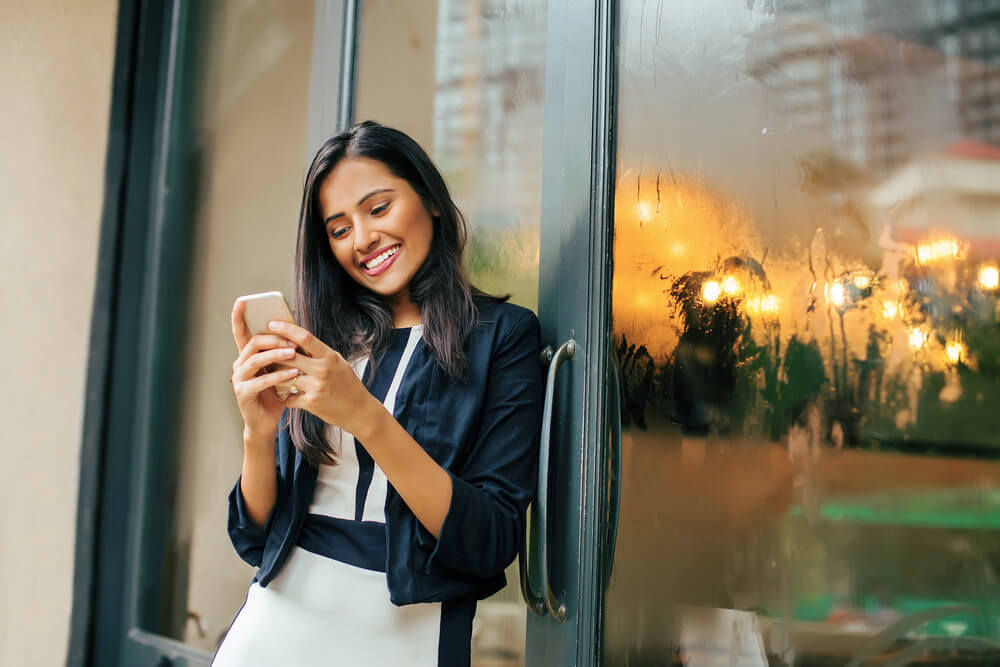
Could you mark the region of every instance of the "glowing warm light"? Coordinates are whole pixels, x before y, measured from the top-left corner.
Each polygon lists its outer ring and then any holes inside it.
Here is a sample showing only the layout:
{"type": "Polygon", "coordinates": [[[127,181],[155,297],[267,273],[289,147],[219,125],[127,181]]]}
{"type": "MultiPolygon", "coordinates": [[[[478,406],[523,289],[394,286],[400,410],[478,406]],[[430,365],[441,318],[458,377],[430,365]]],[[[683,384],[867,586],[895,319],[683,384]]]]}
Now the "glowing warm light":
{"type": "Polygon", "coordinates": [[[894,319],[900,312],[900,307],[897,301],[887,301],[883,303],[883,316],[887,319],[894,319]]]}
{"type": "Polygon", "coordinates": [[[962,248],[957,239],[951,238],[943,238],[924,242],[917,244],[916,253],[918,262],[922,264],[926,264],[944,260],[958,258],[962,256],[962,248]]]}
{"type": "Polygon", "coordinates": [[[732,276],[726,276],[722,282],[721,288],[727,295],[732,296],[739,294],[741,286],[738,280],[732,276]]]}
{"type": "Polygon", "coordinates": [[[759,314],[761,313],[771,315],[778,313],[779,309],[779,302],[776,296],[772,294],[767,294],[761,297],[753,297],[747,300],[745,306],[748,312],[752,314],[759,314]]]}
{"type": "Polygon", "coordinates": [[[857,275],[853,278],[853,282],[856,288],[863,290],[867,288],[871,285],[871,280],[869,276],[863,275],[857,275]]]}
{"type": "Polygon", "coordinates": [[[828,301],[838,308],[845,304],[847,296],[844,287],[840,282],[835,282],[837,283],[828,284],[826,288],[826,295],[828,301]]]}
{"type": "Polygon", "coordinates": [[[638,292],[636,295],[636,299],[635,303],[637,307],[642,308],[648,308],[651,304],[652,301],[649,294],[644,292],[638,292]]]}
{"type": "Polygon", "coordinates": [[[978,278],[978,282],[983,289],[994,290],[1000,286],[1000,270],[995,266],[983,266],[980,270],[978,278]]]}
{"type": "Polygon", "coordinates": [[[652,205],[648,202],[638,202],[637,209],[640,222],[644,222],[650,220],[652,216],[653,210],[652,205]]]}
{"type": "Polygon", "coordinates": [[[721,295],[722,291],[722,287],[718,281],[714,280],[709,280],[703,285],[702,294],[703,299],[710,304],[716,303],[721,295]]]}
{"type": "Polygon", "coordinates": [[[678,256],[682,255],[686,252],[686,248],[684,244],[680,242],[673,242],[670,247],[670,251],[673,256],[678,256]]]}
{"type": "Polygon", "coordinates": [[[924,346],[927,336],[921,329],[910,329],[909,338],[909,345],[914,350],[919,350],[924,346]]]}
{"type": "Polygon", "coordinates": [[[965,346],[961,342],[955,341],[948,341],[945,348],[945,353],[949,361],[953,364],[956,364],[965,359],[966,350],[965,346]]]}

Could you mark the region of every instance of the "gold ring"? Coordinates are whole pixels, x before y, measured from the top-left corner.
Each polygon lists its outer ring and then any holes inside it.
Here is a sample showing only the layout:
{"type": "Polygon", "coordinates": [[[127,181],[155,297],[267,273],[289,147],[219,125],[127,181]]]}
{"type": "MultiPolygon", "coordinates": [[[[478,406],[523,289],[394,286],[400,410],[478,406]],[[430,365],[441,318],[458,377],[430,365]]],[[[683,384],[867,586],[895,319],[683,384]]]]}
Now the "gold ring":
{"type": "Polygon", "coordinates": [[[293,395],[300,393],[300,391],[295,384],[294,380],[290,385],[289,388],[289,393],[293,395]]]}

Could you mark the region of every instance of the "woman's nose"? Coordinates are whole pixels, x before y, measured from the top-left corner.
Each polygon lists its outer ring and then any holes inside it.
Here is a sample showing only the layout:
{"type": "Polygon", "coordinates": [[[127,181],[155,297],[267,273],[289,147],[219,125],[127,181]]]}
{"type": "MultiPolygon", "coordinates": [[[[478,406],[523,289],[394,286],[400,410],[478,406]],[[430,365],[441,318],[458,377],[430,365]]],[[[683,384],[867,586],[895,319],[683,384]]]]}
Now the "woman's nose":
{"type": "Polygon", "coordinates": [[[370,252],[376,248],[379,240],[379,233],[369,225],[365,225],[358,228],[355,237],[355,247],[357,252],[362,253],[370,252]]]}

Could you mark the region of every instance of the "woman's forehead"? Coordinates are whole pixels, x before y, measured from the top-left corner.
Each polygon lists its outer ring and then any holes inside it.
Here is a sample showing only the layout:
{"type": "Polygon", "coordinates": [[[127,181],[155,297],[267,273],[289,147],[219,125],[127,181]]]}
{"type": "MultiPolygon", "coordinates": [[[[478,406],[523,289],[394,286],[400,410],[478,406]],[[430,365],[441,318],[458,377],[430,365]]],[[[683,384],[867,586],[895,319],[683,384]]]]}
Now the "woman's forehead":
{"type": "Polygon", "coordinates": [[[337,206],[355,206],[361,197],[376,189],[398,189],[407,182],[398,178],[381,162],[369,158],[359,157],[351,157],[341,160],[326,177],[320,189],[320,198],[324,205],[337,206]]]}

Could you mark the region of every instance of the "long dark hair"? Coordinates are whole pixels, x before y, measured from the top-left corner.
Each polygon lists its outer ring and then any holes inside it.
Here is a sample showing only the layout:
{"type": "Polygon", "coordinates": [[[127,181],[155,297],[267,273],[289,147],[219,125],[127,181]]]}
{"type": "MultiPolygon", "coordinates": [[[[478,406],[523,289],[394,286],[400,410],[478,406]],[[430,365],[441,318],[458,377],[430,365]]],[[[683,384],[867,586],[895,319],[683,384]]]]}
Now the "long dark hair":
{"type": "MultiPolygon", "coordinates": [[[[296,317],[299,324],[350,361],[368,355],[373,368],[381,361],[391,340],[393,321],[391,310],[381,297],[354,281],[337,262],[330,248],[318,194],[328,174],[346,157],[364,157],[383,163],[396,177],[406,180],[422,201],[433,221],[433,239],[428,257],[409,283],[409,297],[420,308],[423,338],[447,376],[461,382],[466,377],[468,362],[463,350],[464,341],[476,323],[479,302],[496,299],[472,287],[461,266],[467,235],[467,223],[450,196],[446,183],[426,152],[406,133],[367,120],[329,138],[319,148],[307,172],[300,210],[295,265],[296,287],[296,317]]],[[[292,443],[312,464],[333,463],[336,459],[326,440],[324,422],[303,409],[290,409],[289,424],[292,443]]]]}

